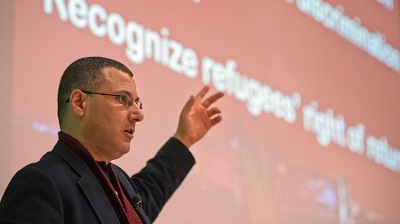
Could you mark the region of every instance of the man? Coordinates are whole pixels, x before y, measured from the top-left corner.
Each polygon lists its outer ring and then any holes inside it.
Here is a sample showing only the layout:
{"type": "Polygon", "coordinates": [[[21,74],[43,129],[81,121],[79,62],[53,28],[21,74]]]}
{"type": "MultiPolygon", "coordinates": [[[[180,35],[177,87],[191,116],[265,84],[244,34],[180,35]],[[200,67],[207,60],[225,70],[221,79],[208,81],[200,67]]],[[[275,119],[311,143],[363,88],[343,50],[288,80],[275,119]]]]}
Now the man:
{"type": "Polygon", "coordinates": [[[177,131],[165,144],[153,159],[149,160],[145,168],[131,177],[118,167],[110,162],[128,153],[137,123],[143,120],[142,104],[139,98],[132,72],[124,65],[114,60],[100,57],[80,58],[71,64],[65,71],[61,79],[58,94],[58,115],[60,127],[59,139],[52,151],[43,156],[40,161],[26,166],[15,174],[4,194],[0,204],[0,223],[152,223],[166,202],[184,179],[195,162],[188,148],[203,137],[210,128],[221,121],[220,110],[210,106],[224,95],[220,92],[203,99],[210,88],[205,87],[195,96],[191,97],[182,110],[177,131]]]}

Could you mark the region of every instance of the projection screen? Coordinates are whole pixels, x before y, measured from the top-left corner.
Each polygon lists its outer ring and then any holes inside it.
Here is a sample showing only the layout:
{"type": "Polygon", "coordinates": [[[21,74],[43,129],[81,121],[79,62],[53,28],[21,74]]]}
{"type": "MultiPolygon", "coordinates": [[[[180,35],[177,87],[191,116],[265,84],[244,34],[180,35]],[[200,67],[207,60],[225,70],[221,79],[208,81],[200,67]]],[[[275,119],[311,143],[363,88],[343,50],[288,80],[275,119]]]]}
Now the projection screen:
{"type": "Polygon", "coordinates": [[[115,162],[131,174],[140,170],[159,148],[176,130],[180,111],[186,101],[204,85],[211,86],[211,92],[222,91],[226,95],[217,105],[223,112],[223,121],[191,148],[196,160],[196,165],[157,218],[156,223],[223,223],[285,224],[289,223],[390,224],[400,223],[400,0],[261,0],[241,1],[179,0],[169,1],[43,0],[1,0],[0,5],[1,136],[0,189],[1,196],[14,173],[25,165],[39,160],[44,153],[51,150],[58,138],[57,101],[57,90],[60,78],[66,67],[77,58],[88,56],[103,56],[121,61],[133,71],[139,94],[143,102],[145,119],[137,125],[135,136],[129,153],[115,162]]]}

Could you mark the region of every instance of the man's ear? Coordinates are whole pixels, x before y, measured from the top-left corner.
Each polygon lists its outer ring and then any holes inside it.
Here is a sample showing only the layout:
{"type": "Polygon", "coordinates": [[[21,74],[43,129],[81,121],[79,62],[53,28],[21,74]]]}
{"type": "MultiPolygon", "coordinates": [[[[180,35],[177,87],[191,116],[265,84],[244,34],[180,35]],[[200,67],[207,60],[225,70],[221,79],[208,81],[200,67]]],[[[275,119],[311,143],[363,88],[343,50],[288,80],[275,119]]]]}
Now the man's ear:
{"type": "Polygon", "coordinates": [[[74,114],[79,117],[83,117],[85,114],[86,107],[87,103],[87,94],[83,93],[81,90],[77,89],[76,89],[72,91],[70,95],[70,101],[71,109],[74,114]]]}

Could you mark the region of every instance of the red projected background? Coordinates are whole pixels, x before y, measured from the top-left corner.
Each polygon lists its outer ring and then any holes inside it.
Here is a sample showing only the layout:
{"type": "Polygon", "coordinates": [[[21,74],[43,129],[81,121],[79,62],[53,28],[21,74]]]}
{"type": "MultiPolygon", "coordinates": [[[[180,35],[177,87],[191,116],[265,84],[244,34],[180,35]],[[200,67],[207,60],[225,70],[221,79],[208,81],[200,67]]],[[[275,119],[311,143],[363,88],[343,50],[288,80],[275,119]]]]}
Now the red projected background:
{"type": "Polygon", "coordinates": [[[399,0],[370,0],[360,1],[324,0],[215,1],[199,0],[155,1],[56,0],[30,1],[2,1],[10,10],[1,24],[4,37],[0,41],[10,49],[2,53],[11,63],[1,67],[1,77],[8,82],[2,90],[3,133],[10,133],[1,146],[2,169],[1,194],[14,173],[26,164],[37,161],[46,152],[52,149],[59,129],[56,114],[56,99],[58,83],[64,70],[72,61],[85,56],[103,56],[121,61],[134,72],[139,94],[144,104],[145,120],[138,124],[131,152],[115,162],[132,174],[140,169],[176,129],[180,110],[188,98],[204,85],[210,85],[213,91],[223,91],[226,96],[218,105],[223,111],[223,122],[192,148],[197,164],[158,217],[155,223],[292,223],[389,224],[400,223],[400,144],[398,128],[400,124],[400,6],[399,0]]]}

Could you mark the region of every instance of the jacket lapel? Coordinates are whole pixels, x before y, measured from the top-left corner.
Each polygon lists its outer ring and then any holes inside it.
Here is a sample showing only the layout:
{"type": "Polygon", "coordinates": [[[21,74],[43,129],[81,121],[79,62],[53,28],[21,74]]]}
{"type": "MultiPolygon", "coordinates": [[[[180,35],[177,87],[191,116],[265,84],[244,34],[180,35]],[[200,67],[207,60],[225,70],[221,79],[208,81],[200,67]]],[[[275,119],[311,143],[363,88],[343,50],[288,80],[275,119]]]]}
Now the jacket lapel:
{"type": "Polygon", "coordinates": [[[107,224],[114,223],[119,223],[118,218],[115,213],[112,206],[104,192],[99,182],[93,173],[84,161],[83,161],[62,142],[58,141],[52,152],[61,157],[65,162],[69,164],[73,171],[77,173],[81,177],[77,183],[81,189],[85,197],[86,197],[101,221],[101,223],[107,224]]]}
{"type": "Polygon", "coordinates": [[[84,173],[78,183],[86,197],[98,216],[102,223],[108,224],[109,223],[119,223],[118,218],[113,210],[112,206],[109,201],[102,188],[100,184],[92,172],[88,168],[88,172],[84,173]]]}
{"type": "MultiPolygon", "coordinates": [[[[137,194],[134,189],[128,178],[120,169],[120,168],[113,164],[112,163],[113,167],[114,171],[115,171],[122,186],[122,187],[125,191],[127,197],[133,206],[134,205],[133,201],[134,195],[136,195],[137,194]]],[[[145,224],[149,224],[151,223],[143,208],[143,206],[142,206],[137,210],[135,209],[141,218],[143,223],[145,224]]]]}

